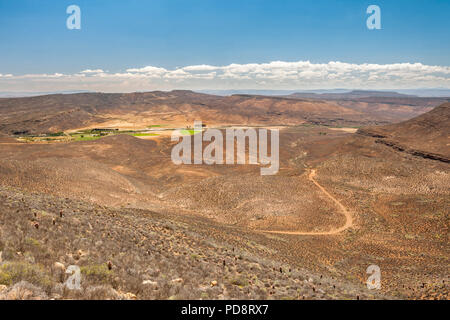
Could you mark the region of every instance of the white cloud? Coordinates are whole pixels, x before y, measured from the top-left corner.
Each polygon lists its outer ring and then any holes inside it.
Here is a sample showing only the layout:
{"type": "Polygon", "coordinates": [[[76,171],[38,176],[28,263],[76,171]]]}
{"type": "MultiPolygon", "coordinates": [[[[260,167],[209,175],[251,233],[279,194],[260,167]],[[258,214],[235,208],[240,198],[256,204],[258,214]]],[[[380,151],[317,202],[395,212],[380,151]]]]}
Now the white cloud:
{"type": "Polygon", "coordinates": [[[186,71],[210,71],[220,69],[220,67],[208,65],[204,65],[205,64],[201,65],[195,65],[183,67],[182,69],[186,71]]]}
{"type": "Polygon", "coordinates": [[[101,69],[97,69],[93,70],[89,69],[87,69],[80,72],[80,73],[84,74],[99,73],[103,73],[105,72],[101,69]]]}
{"type": "Polygon", "coordinates": [[[37,91],[87,89],[95,91],[120,92],[148,90],[191,89],[293,89],[332,88],[365,88],[369,89],[450,87],[450,66],[432,66],[419,63],[371,64],[355,64],[336,61],[331,61],[327,63],[312,63],[308,61],[287,62],[283,61],[274,61],[267,63],[231,64],[223,66],[215,66],[203,64],[187,66],[170,70],[162,67],[150,66],[134,68],[129,68],[122,72],[111,73],[98,69],[87,69],[74,74],[28,74],[22,75],[0,74],[0,86],[6,90],[37,91]]]}
{"type": "Polygon", "coordinates": [[[166,69],[152,66],[145,66],[147,67],[139,68],[134,68],[128,69],[125,71],[132,73],[137,73],[156,74],[162,74],[168,72],[166,69]]]}

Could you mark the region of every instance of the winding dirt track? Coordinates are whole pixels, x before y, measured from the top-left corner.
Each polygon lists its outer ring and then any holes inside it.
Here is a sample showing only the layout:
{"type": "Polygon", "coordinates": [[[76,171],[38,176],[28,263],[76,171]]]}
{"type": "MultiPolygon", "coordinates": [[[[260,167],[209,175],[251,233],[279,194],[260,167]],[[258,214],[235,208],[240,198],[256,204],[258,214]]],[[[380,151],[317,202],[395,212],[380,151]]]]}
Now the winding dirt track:
{"type": "Polygon", "coordinates": [[[340,233],[353,226],[353,218],[349,210],[338,200],[332,195],[313,178],[316,176],[316,169],[312,169],[308,175],[308,179],[312,182],[329,198],[333,201],[344,215],[346,219],[346,221],[344,225],[336,229],[333,229],[329,231],[317,232],[307,232],[285,231],[279,231],[261,230],[257,230],[266,233],[278,234],[291,235],[312,235],[316,236],[331,235],[335,235],[340,233]]]}
{"type": "MultiPolygon", "coordinates": [[[[308,176],[308,179],[317,186],[320,190],[324,194],[333,201],[344,215],[346,219],[346,221],[344,225],[338,228],[327,231],[311,232],[289,231],[282,231],[260,230],[255,230],[264,233],[278,234],[285,235],[305,235],[316,236],[335,235],[340,233],[344,231],[353,226],[353,219],[352,215],[348,209],[338,200],[332,195],[322,186],[313,178],[316,176],[316,169],[311,169],[311,170],[308,176]]],[[[29,145],[22,143],[10,143],[0,143],[0,145],[29,145]]]]}

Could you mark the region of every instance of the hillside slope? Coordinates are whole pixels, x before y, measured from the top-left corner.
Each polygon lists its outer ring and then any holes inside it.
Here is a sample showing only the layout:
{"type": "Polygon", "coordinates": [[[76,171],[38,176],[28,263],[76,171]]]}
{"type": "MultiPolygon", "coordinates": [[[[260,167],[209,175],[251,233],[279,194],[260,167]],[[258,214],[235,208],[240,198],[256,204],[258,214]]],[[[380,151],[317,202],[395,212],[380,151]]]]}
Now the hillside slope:
{"type": "Polygon", "coordinates": [[[98,127],[133,128],[146,128],[151,125],[164,125],[172,127],[184,127],[192,124],[196,120],[201,120],[209,126],[233,125],[296,125],[307,123],[337,126],[352,126],[386,124],[408,119],[430,110],[438,102],[419,100],[424,103],[422,107],[418,106],[414,97],[397,100],[390,98],[375,98],[379,99],[392,99],[388,101],[346,101],[267,96],[249,95],[218,96],[178,90],[169,92],[158,91],[135,93],[93,93],[61,94],[19,98],[0,98],[0,132],[10,135],[29,135],[98,127]]]}
{"type": "Polygon", "coordinates": [[[378,142],[389,145],[399,150],[446,162],[450,162],[450,103],[446,103],[437,107],[431,111],[402,123],[376,127],[363,128],[358,131],[359,134],[372,136],[378,138],[378,142]]]}
{"type": "Polygon", "coordinates": [[[221,97],[185,91],[157,92],[118,94],[90,93],[55,95],[21,98],[0,99],[0,132],[11,134],[34,134],[63,131],[87,127],[104,126],[125,127],[129,126],[142,127],[158,124],[166,124],[174,126],[192,125],[195,120],[201,120],[206,124],[225,125],[236,124],[241,125],[256,124],[300,124],[312,118],[316,120],[328,120],[345,117],[348,121],[357,121],[364,120],[359,112],[333,104],[316,101],[296,100],[270,97],[240,96],[221,97]]]}

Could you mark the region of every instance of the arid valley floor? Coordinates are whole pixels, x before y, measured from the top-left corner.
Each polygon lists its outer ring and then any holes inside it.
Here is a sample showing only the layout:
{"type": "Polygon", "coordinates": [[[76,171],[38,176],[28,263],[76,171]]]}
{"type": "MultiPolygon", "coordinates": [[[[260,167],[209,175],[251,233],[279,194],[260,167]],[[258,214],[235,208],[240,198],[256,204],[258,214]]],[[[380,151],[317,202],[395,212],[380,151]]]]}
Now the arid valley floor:
{"type": "Polygon", "coordinates": [[[91,93],[0,99],[0,299],[318,299],[449,299],[450,117],[450,99],[406,96],[318,97],[282,96],[278,97],[239,95],[223,97],[183,91],[123,94],[91,93]],[[280,128],[280,171],[274,176],[260,176],[260,165],[175,165],[171,160],[171,129],[192,127],[194,120],[201,120],[209,127],[224,129],[228,127],[280,128]],[[79,265],[82,275],[82,290],[70,290],[63,285],[68,276],[64,272],[69,265],[79,265]],[[381,290],[368,290],[366,268],[377,264],[381,271],[381,290]]]}

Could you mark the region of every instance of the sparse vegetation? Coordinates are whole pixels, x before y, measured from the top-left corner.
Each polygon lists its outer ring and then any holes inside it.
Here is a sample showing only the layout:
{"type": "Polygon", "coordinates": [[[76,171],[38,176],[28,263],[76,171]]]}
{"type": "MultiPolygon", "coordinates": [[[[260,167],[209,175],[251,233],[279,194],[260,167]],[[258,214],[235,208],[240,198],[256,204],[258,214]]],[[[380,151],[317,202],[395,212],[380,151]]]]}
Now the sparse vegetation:
{"type": "Polygon", "coordinates": [[[52,282],[51,278],[46,271],[45,268],[40,265],[35,263],[31,263],[24,261],[16,261],[14,262],[7,262],[3,263],[0,267],[0,284],[11,285],[17,283],[21,281],[26,281],[48,290],[50,289],[52,282]]]}
{"type": "Polygon", "coordinates": [[[114,273],[110,270],[109,270],[106,264],[101,264],[99,265],[89,265],[83,266],[81,267],[81,271],[82,275],[86,277],[89,281],[105,283],[110,282],[114,273]]]}
{"type": "MultiPolygon", "coordinates": [[[[421,151],[407,152],[397,144],[379,143],[379,137],[334,130],[396,119],[401,116],[378,116],[376,109],[363,117],[352,109],[325,102],[295,101],[281,98],[239,97],[224,98],[231,105],[225,109],[222,98],[209,97],[208,104],[198,104],[193,98],[171,93],[133,95],[133,105],[138,98],[151,105],[151,116],[139,109],[128,114],[127,95],[123,95],[119,105],[104,106],[102,100],[108,95],[96,94],[98,109],[79,113],[58,100],[66,97],[34,98],[44,106],[22,121],[8,122],[9,105],[2,105],[0,116],[4,115],[1,129],[31,144],[20,144],[10,137],[1,137],[0,172],[0,271],[1,299],[37,298],[50,299],[349,299],[403,298],[424,299],[449,299],[448,248],[449,168],[445,158],[429,158],[421,151]],[[233,126],[240,124],[283,123],[280,135],[280,172],[274,176],[260,176],[257,165],[227,166],[176,166],[170,160],[172,142],[165,132],[156,139],[130,138],[155,136],[146,123],[155,121],[186,126],[185,118],[203,114],[211,127],[233,112],[233,126]],[[378,264],[382,271],[382,291],[368,291],[365,286],[367,265],[378,264]],[[68,266],[80,266],[82,279],[80,290],[69,290],[64,283],[69,276],[64,272],[68,266]],[[139,120],[141,130],[118,130],[114,128],[100,128],[73,132],[81,125],[132,124],[139,120]],[[350,211],[353,224],[331,236],[322,234],[346,224],[339,203],[350,211]],[[60,123],[41,121],[43,110],[65,112],[60,123]],[[287,234],[293,232],[320,232],[320,236],[287,234]],[[113,121],[98,123],[106,113],[113,121]],[[317,174],[313,182],[308,176],[314,169],[317,174]],[[50,143],[86,141],[82,143],[50,143]]],[[[434,138],[424,135],[422,146],[433,143],[434,138]]],[[[424,107],[414,105],[411,115],[424,107]]],[[[185,134],[196,134],[195,130],[187,127],[185,134]]],[[[409,107],[401,105],[403,117],[409,107]]],[[[447,150],[437,143],[432,148],[447,150]]],[[[31,108],[25,99],[23,109],[31,108]]]]}
{"type": "MultiPolygon", "coordinates": [[[[0,269],[0,280],[11,288],[4,294],[10,294],[15,283],[26,281],[44,290],[50,298],[105,299],[195,299],[223,298],[280,299],[287,296],[294,298],[311,297],[333,297],[325,292],[319,294],[312,291],[313,284],[300,281],[315,276],[302,270],[258,256],[257,251],[262,253],[268,249],[242,246],[238,249],[220,238],[225,234],[211,234],[206,225],[191,224],[189,220],[179,219],[174,216],[161,216],[151,212],[128,209],[117,210],[77,201],[20,192],[0,187],[0,201],[3,251],[9,253],[3,256],[5,261],[0,269]],[[60,278],[55,269],[55,261],[65,266],[80,265],[82,277],[82,291],[71,291],[64,287],[65,278],[60,278]],[[33,216],[26,210],[30,205],[40,211],[44,210],[50,214],[38,216],[41,227],[37,230],[29,223],[33,216]],[[61,219],[58,214],[62,209],[65,213],[61,219]],[[53,225],[51,221],[56,216],[57,224],[53,225]],[[27,239],[25,246],[21,245],[22,239],[27,239]],[[280,273],[280,267],[290,272],[280,273]],[[40,251],[45,242],[45,252],[40,251]],[[302,297],[297,293],[301,287],[302,297]],[[41,249],[36,248],[38,242],[41,249]],[[268,290],[276,283],[276,287],[268,290]]],[[[358,287],[336,285],[333,295],[352,298],[356,293],[366,296],[358,287]]],[[[330,277],[321,282],[333,281],[330,277]]]]}

